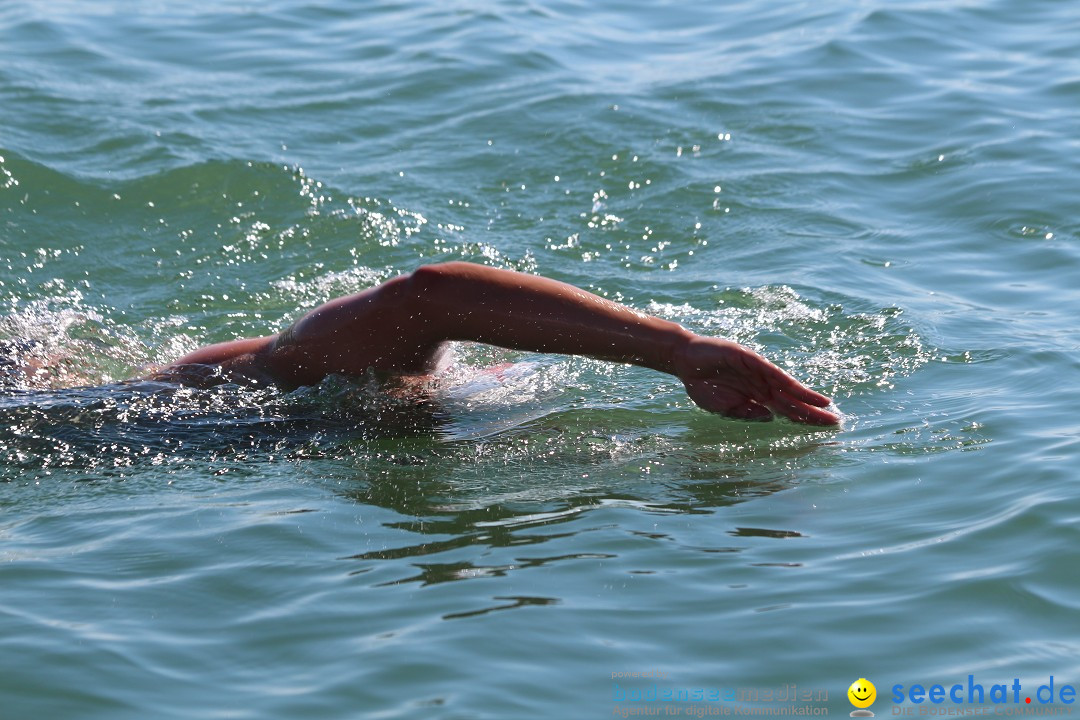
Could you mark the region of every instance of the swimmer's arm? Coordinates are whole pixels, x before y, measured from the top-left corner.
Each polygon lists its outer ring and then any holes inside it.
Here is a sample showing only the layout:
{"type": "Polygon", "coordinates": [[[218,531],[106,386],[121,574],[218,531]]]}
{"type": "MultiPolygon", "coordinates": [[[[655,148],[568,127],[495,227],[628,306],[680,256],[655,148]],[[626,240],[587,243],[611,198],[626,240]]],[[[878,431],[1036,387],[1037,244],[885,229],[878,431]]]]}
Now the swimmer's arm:
{"type": "Polygon", "coordinates": [[[203,347],[166,366],[144,368],[139,380],[156,380],[173,382],[193,386],[212,386],[235,374],[250,380],[271,383],[277,381],[266,367],[266,359],[278,335],[234,340],[203,347]]]}
{"type": "Polygon", "coordinates": [[[444,342],[456,340],[480,342],[517,350],[580,355],[643,366],[680,377],[693,401],[705,409],[734,417],[764,419],[775,413],[803,423],[836,424],[838,417],[825,409],[830,399],[807,388],[756,353],[734,342],[698,336],[677,324],[635,311],[570,285],[550,279],[460,262],[422,267],[363,293],[334,300],[306,315],[264,351],[269,370],[288,384],[309,384],[330,373],[362,374],[367,368],[402,373],[428,372],[444,342]]]}
{"type": "Polygon", "coordinates": [[[266,352],[277,335],[245,339],[219,343],[203,347],[183,357],[171,365],[201,364],[205,365],[228,366],[243,358],[266,352]]]}

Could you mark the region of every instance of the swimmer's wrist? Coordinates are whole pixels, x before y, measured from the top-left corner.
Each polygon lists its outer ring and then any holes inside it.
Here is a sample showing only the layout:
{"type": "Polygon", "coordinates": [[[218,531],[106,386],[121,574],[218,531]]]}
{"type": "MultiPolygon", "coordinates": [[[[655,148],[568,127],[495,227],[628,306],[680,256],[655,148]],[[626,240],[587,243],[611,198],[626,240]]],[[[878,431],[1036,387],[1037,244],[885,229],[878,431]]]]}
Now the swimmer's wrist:
{"type": "Polygon", "coordinates": [[[680,375],[681,359],[685,354],[686,348],[693,339],[697,337],[695,333],[675,323],[669,323],[672,327],[664,328],[662,340],[656,346],[659,352],[656,364],[651,365],[653,369],[678,377],[680,375]]]}

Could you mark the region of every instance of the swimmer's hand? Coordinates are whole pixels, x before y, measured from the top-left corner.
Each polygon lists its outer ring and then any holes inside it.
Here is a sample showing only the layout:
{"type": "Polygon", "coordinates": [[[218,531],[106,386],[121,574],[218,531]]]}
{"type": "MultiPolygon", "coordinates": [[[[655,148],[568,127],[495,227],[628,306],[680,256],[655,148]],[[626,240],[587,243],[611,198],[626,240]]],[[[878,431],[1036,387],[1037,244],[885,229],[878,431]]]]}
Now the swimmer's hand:
{"type": "Polygon", "coordinates": [[[676,348],[673,363],[676,376],[680,378],[692,400],[703,409],[730,417],[749,420],[769,420],[776,414],[797,422],[818,425],[837,425],[840,416],[824,408],[831,404],[830,398],[807,388],[785,372],[748,348],[727,340],[691,335],[676,348]]]}

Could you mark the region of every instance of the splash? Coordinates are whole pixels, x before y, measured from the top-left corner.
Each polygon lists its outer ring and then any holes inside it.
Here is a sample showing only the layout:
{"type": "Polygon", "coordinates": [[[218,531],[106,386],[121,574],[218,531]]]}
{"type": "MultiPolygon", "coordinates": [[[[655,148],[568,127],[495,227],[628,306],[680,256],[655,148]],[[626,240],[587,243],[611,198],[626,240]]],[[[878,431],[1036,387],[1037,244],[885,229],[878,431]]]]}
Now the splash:
{"type": "Polygon", "coordinates": [[[377,445],[387,438],[401,439],[414,435],[431,436],[436,419],[424,396],[406,393],[372,376],[358,379],[328,378],[322,384],[287,393],[273,388],[223,384],[207,389],[182,387],[171,383],[142,380],[60,390],[10,390],[0,395],[0,409],[6,421],[0,429],[0,469],[12,479],[40,478],[62,470],[89,473],[150,465],[177,469],[188,465],[221,462],[232,468],[283,458],[308,458],[338,451],[346,456],[358,450],[356,444],[377,445]]]}
{"type": "Polygon", "coordinates": [[[130,375],[136,368],[150,365],[152,361],[149,353],[132,331],[107,319],[101,312],[85,304],[82,293],[75,289],[50,297],[40,298],[27,302],[11,301],[9,312],[0,319],[0,337],[5,343],[5,360],[10,370],[3,381],[6,388],[23,390],[57,388],[108,383],[130,375]]]}
{"type": "Polygon", "coordinates": [[[722,336],[753,348],[816,388],[836,397],[852,396],[867,387],[891,388],[897,378],[910,375],[936,355],[915,328],[905,322],[903,310],[895,307],[865,308],[865,301],[846,299],[841,302],[814,301],[803,297],[789,286],[769,286],[760,288],[724,291],[718,297],[714,309],[699,309],[686,304],[650,303],[649,312],[684,324],[700,333],[722,336]]]}

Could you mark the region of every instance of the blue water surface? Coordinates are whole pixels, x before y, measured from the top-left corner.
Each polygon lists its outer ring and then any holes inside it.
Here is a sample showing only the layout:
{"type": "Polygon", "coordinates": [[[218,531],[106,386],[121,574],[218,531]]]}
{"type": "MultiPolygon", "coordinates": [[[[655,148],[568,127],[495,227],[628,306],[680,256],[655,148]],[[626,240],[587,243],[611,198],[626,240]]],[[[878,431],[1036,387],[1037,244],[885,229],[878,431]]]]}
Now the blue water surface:
{"type": "Polygon", "coordinates": [[[852,710],[845,691],[859,677],[876,683],[878,716],[920,706],[891,698],[893,686],[965,683],[1080,684],[1080,504],[1076,492],[1080,235],[1080,16],[1072,4],[1048,0],[769,2],[327,2],[45,3],[10,0],[0,10],[0,338],[55,363],[52,387],[10,387],[0,393],[0,718],[592,718],[637,711],[772,712],[775,700],[648,701],[652,690],[801,688],[818,694],[808,705],[841,717],[852,710]],[[273,332],[310,307],[432,262],[458,259],[555,277],[688,327],[748,344],[835,400],[846,419],[839,430],[728,421],[694,408],[676,379],[636,368],[462,345],[433,395],[417,402],[367,378],[287,392],[229,386],[199,391],[128,378],[206,343],[273,332]]]}

